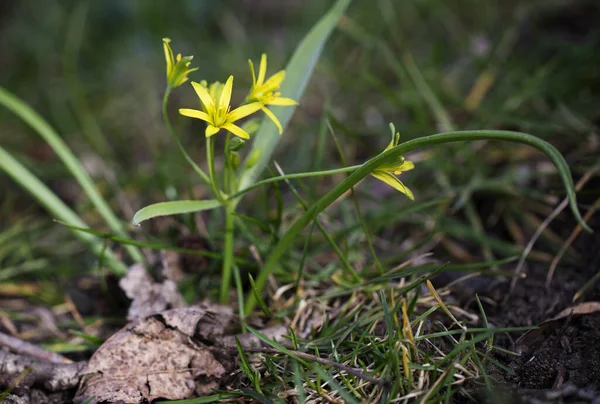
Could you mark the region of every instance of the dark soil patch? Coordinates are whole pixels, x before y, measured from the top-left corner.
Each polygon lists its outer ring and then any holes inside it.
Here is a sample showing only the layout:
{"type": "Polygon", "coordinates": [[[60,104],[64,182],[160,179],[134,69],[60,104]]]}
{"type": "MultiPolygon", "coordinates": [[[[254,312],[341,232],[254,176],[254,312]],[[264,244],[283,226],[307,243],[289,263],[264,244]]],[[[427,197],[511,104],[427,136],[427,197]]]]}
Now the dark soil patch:
{"type": "MultiPolygon", "coordinates": [[[[600,312],[578,316],[569,316],[546,325],[527,339],[527,343],[516,344],[508,335],[498,335],[494,343],[501,347],[521,352],[521,356],[497,355],[496,359],[511,370],[512,374],[496,368],[490,370],[498,385],[508,388],[502,402],[545,403],[600,402],[600,312]]],[[[538,265],[527,271],[527,278],[520,280],[509,296],[510,281],[497,285],[483,294],[498,304],[484,305],[490,323],[497,327],[538,325],[551,319],[564,309],[574,306],[573,296],[588,280],[600,270],[600,234],[581,234],[574,248],[583,255],[581,266],[557,271],[549,288],[545,287],[547,266],[538,265]]],[[[600,284],[595,284],[584,296],[580,301],[600,301],[600,284]]],[[[497,402],[498,397],[492,398],[488,396],[487,401],[497,402]]],[[[600,228],[596,220],[592,228],[600,228]]]]}

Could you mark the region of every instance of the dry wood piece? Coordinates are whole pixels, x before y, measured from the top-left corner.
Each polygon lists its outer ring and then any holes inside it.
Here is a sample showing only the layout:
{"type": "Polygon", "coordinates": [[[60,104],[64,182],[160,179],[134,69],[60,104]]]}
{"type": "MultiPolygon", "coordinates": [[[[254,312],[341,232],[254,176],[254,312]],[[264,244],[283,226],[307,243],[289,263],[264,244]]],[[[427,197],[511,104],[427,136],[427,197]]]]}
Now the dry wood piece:
{"type": "Polygon", "coordinates": [[[72,361],[59,354],[45,350],[36,345],[18,338],[10,336],[0,332],[0,344],[16,353],[17,353],[44,361],[55,363],[72,363],[72,361]]]}
{"type": "Polygon", "coordinates": [[[80,373],[85,366],[84,362],[64,364],[54,363],[42,361],[25,356],[11,353],[5,350],[0,350],[0,387],[9,387],[14,390],[18,389],[22,390],[27,389],[33,386],[43,386],[45,390],[51,392],[65,390],[74,388],[79,381],[80,373]]]}

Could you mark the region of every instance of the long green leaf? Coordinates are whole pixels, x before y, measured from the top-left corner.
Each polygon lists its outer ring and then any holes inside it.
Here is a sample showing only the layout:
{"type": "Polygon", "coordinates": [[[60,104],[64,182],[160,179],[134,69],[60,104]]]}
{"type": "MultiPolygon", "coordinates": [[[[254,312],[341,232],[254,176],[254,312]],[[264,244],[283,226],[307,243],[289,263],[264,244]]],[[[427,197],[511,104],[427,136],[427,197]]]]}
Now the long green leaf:
{"type": "MultiPolygon", "coordinates": [[[[304,38],[297,47],[286,68],[286,77],[281,87],[282,96],[298,100],[300,99],[327,40],[332,31],[344,13],[351,0],[338,0],[331,8],[318,22],[304,38]]],[[[243,173],[240,183],[239,189],[244,189],[254,184],[259,176],[270,161],[275,148],[280,140],[280,136],[276,127],[269,119],[264,119],[254,140],[250,156],[258,156],[258,160],[253,166],[243,173]]],[[[285,129],[297,107],[282,107],[272,106],[270,108],[285,129]]]]}
{"type": "Polygon", "coordinates": [[[200,211],[213,209],[221,206],[221,204],[218,200],[213,199],[209,200],[183,200],[157,203],[145,207],[136,212],[132,220],[132,224],[135,226],[139,226],[141,222],[153,218],[160,216],[164,216],[187,213],[191,213],[200,211]]]}
{"type": "MultiPolygon", "coordinates": [[[[201,256],[217,260],[223,260],[223,255],[219,253],[207,251],[200,249],[195,249],[181,248],[159,243],[146,242],[113,235],[109,233],[101,232],[90,229],[71,225],[57,220],[57,223],[61,224],[75,231],[88,233],[104,240],[109,240],[118,243],[128,245],[133,245],[138,247],[147,248],[155,250],[160,250],[171,251],[183,254],[188,254],[201,256]]],[[[235,259],[235,263],[239,265],[250,266],[256,264],[252,261],[248,260],[239,257],[235,259]]]]}
{"type": "MultiPolygon", "coordinates": [[[[56,217],[65,222],[81,227],[88,227],[84,221],[59,198],[25,167],[10,155],[5,149],[0,146],[0,169],[4,171],[31,194],[46,209],[56,217]]],[[[73,233],[90,246],[94,253],[104,258],[108,267],[117,275],[123,275],[127,272],[125,265],[115,257],[115,256],[109,249],[105,247],[103,242],[91,234],[80,232],[73,233]]]]}
{"type": "MultiPolygon", "coordinates": [[[[492,130],[476,130],[474,131],[460,131],[437,134],[414,139],[401,144],[383,153],[368,161],[320,199],[293,224],[274,248],[264,265],[256,280],[256,289],[262,290],[269,274],[275,269],[284,253],[288,250],[297,238],[298,234],[326,208],[343,194],[378,167],[391,160],[419,148],[440,144],[461,141],[486,140],[498,140],[516,142],[532,146],[544,152],[553,162],[557,167],[568,197],[571,209],[575,217],[582,227],[588,231],[592,231],[582,218],[578,209],[573,182],[569,168],[565,160],[558,150],[549,143],[541,139],[531,135],[519,132],[492,130]]],[[[251,293],[246,303],[245,312],[250,314],[256,301],[251,293]]]]}
{"type": "MultiPolygon", "coordinates": [[[[88,174],[66,144],[49,124],[27,104],[5,89],[0,86],[0,104],[10,110],[18,116],[43,138],[54,151],[81,186],[96,209],[111,229],[114,232],[122,236],[126,235],[123,224],[115,215],[112,210],[100,194],[88,174]]],[[[126,246],[127,250],[135,261],[139,262],[143,262],[143,257],[138,249],[133,246],[126,246]]],[[[32,189],[26,188],[30,193],[34,193],[32,189]]]]}

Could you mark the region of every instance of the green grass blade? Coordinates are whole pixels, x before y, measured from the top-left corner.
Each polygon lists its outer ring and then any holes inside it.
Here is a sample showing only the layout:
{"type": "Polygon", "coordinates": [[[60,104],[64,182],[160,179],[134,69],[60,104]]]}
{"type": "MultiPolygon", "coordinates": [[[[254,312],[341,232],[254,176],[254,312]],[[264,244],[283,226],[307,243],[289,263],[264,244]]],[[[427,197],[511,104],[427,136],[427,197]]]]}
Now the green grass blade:
{"type": "Polygon", "coordinates": [[[296,360],[304,366],[308,366],[307,362],[299,357],[293,352],[286,348],[282,345],[274,340],[270,339],[255,329],[247,325],[247,329],[264,343],[278,350],[292,358],[296,360]]]}
{"type": "Polygon", "coordinates": [[[224,401],[222,400],[230,400],[234,399],[239,396],[239,394],[231,393],[219,393],[213,395],[190,399],[178,400],[162,401],[158,401],[157,404],[165,403],[174,404],[192,404],[215,403],[219,403],[224,401]]]}
{"type": "Polygon", "coordinates": [[[21,263],[21,264],[9,267],[0,268],[0,282],[2,282],[13,277],[19,276],[28,273],[41,270],[48,267],[48,261],[44,259],[36,259],[21,263]]]}
{"type": "MultiPolygon", "coordinates": [[[[188,254],[202,256],[217,260],[223,260],[223,255],[218,253],[197,249],[192,249],[182,248],[160,243],[150,242],[146,242],[127,238],[113,235],[109,233],[101,232],[87,228],[71,225],[57,220],[58,223],[78,232],[82,232],[90,234],[103,239],[126,245],[133,245],[138,247],[147,248],[154,250],[160,250],[171,251],[183,254],[188,254]]],[[[247,267],[252,267],[255,263],[246,259],[236,257],[234,262],[239,265],[243,265],[247,267]]]]}
{"type": "MultiPolygon", "coordinates": [[[[286,68],[286,77],[280,89],[282,95],[299,101],[311,76],[316,63],[329,36],[349,5],[350,0],[338,0],[331,8],[308,33],[300,43],[296,49],[286,68]]],[[[258,156],[258,160],[251,168],[244,172],[241,179],[239,189],[244,189],[254,184],[264,169],[270,161],[275,148],[279,141],[280,136],[276,127],[269,119],[264,119],[262,124],[254,140],[249,156],[258,156]]],[[[271,110],[279,120],[284,130],[289,122],[296,108],[289,106],[284,107],[270,106],[271,110]]]]}
{"type": "Polygon", "coordinates": [[[349,392],[320,366],[317,364],[313,364],[312,369],[314,371],[323,379],[327,381],[330,386],[331,390],[335,392],[340,395],[344,402],[358,404],[359,402],[357,398],[349,392]]]}
{"type": "Polygon", "coordinates": [[[141,222],[155,217],[197,212],[216,208],[221,206],[221,203],[217,200],[211,199],[209,200],[184,200],[164,202],[153,204],[145,207],[136,212],[132,220],[132,224],[135,226],[139,226],[141,222]]]}
{"type": "MultiPolygon", "coordinates": [[[[39,201],[41,205],[53,215],[64,222],[70,223],[79,227],[88,227],[84,221],[59,198],[26,168],[15,159],[4,149],[0,145],[0,170],[4,171],[31,194],[35,198],[39,201]]],[[[74,232],[75,235],[91,247],[94,253],[99,257],[103,255],[107,265],[115,274],[122,275],[126,274],[126,268],[124,264],[115,257],[111,250],[105,249],[103,241],[90,234],[81,232],[74,232]]]]}
{"type": "MultiPolygon", "coordinates": [[[[436,134],[410,140],[379,155],[368,161],[320,199],[293,224],[272,251],[256,280],[256,287],[261,291],[269,274],[275,269],[284,253],[291,247],[300,232],[326,208],[352,187],[378,167],[394,158],[420,148],[446,143],[461,141],[486,140],[498,140],[516,142],[532,146],[545,153],[557,167],[568,197],[571,209],[577,220],[586,231],[592,231],[583,220],[578,209],[573,182],[569,167],[560,152],[549,143],[541,139],[531,135],[519,132],[492,130],[475,130],[473,131],[461,131],[436,134]]],[[[255,302],[253,296],[249,296],[245,312],[249,314],[254,306],[255,302]]]]}
{"type": "MultiPolygon", "coordinates": [[[[97,190],[91,179],[85,170],[66,144],[48,123],[28,105],[4,88],[0,87],[0,104],[14,113],[18,116],[41,136],[55,152],[80,185],[98,212],[112,230],[116,233],[122,236],[126,235],[123,224],[116,216],[112,210],[97,190]]],[[[133,246],[126,246],[127,250],[136,262],[143,262],[143,257],[139,250],[133,246]]],[[[28,192],[33,192],[28,187],[28,192]]]]}

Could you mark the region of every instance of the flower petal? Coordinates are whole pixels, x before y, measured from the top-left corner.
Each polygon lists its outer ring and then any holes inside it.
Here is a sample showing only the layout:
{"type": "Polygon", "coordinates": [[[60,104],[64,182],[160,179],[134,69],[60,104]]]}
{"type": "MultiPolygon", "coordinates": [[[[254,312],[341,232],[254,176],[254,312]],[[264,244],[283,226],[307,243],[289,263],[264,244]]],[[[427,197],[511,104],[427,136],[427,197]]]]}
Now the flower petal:
{"type": "Polygon", "coordinates": [[[392,139],[388,145],[384,150],[385,151],[397,146],[399,144],[400,138],[400,134],[397,132],[393,137],[392,135],[392,139]]]}
{"type": "Polygon", "coordinates": [[[212,136],[219,132],[220,128],[218,127],[212,126],[214,125],[209,124],[206,129],[205,134],[205,135],[207,138],[212,136]]]}
{"type": "Polygon", "coordinates": [[[262,107],[261,109],[273,122],[276,125],[280,135],[282,134],[282,128],[281,124],[275,115],[270,110],[265,107],[262,107]]]}
{"type": "Polygon", "coordinates": [[[251,72],[253,83],[253,87],[257,86],[256,85],[256,79],[254,67],[252,60],[249,59],[248,61],[250,70],[251,72]]]}
{"type": "Polygon", "coordinates": [[[414,169],[414,163],[410,162],[412,161],[405,160],[403,164],[400,166],[394,169],[394,173],[397,174],[402,173],[400,172],[408,171],[414,169]]]}
{"type": "Polygon", "coordinates": [[[290,98],[278,97],[274,97],[276,98],[268,99],[265,103],[265,104],[270,105],[289,106],[298,105],[298,102],[290,98]]]}
{"type": "Polygon", "coordinates": [[[240,127],[230,123],[225,124],[221,127],[231,132],[233,134],[243,139],[250,139],[250,137],[248,133],[240,127]]]}
{"type": "Polygon", "coordinates": [[[206,110],[210,115],[214,114],[215,110],[215,103],[211,96],[206,88],[199,83],[192,81],[192,85],[196,93],[200,99],[206,110]]]}
{"type": "Polygon", "coordinates": [[[397,173],[410,170],[415,166],[410,162],[406,164],[407,160],[402,156],[396,156],[391,158],[388,162],[377,167],[376,170],[397,173]]]}
{"type": "Polygon", "coordinates": [[[218,104],[217,108],[220,110],[226,110],[229,108],[231,97],[233,82],[233,77],[234,76],[230,75],[222,90],[218,104]]]}
{"type": "Polygon", "coordinates": [[[179,109],[179,113],[184,116],[200,119],[202,120],[210,123],[212,121],[209,115],[202,111],[197,110],[193,109],[179,109]]]}
{"type": "Polygon", "coordinates": [[[395,147],[394,140],[393,138],[388,145],[384,150],[385,151],[386,151],[394,147],[395,147]]]}
{"type": "Polygon", "coordinates": [[[259,72],[256,84],[257,86],[261,86],[263,83],[266,75],[267,63],[267,58],[266,54],[263,53],[261,56],[260,66],[259,68],[259,72]]]}
{"type": "Polygon", "coordinates": [[[163,38],[163,47],[164,51],[167,70],[166,72],[167,78],[168,79],[170,75],[173,70],[174,63],[174,59],[172,50],[169,44],[171,40],[168,38],[163,38]]]}
{"type": "Polygon", "coordinates": [[[269,92],[276,91],[281,85],[281,84],[285,78],[286,72],[285,74],[285,70],[281,70],[272,76],[263,84],[264,92],[269,92]]]}
{"type": "Polygon", "coordinates": [[[404,194],[412,200],[414,200],[414,196],[411,190],[407,187],[396,177],[388,172],[376,170],[370,174],[380,180],[384,182],[398,191],[404,194]]]}
{"type": "Polygon", "coordinates": [[[229,113],[227,116],[227,122],[231,123],[236,121],[249,115],[257,111],[262,108],[262,104],[258,102],[247,104],[237,108],[229,113]]]}
{"type": "Polygon", "coordinates": [[[206,86],[207,89],[209,94],[213,100],[213,101],[217,102],[220,98],[221,93],[224,86],[224,84],[223,84],[218,81],[212,83],[208,86],[206,86]]]}

